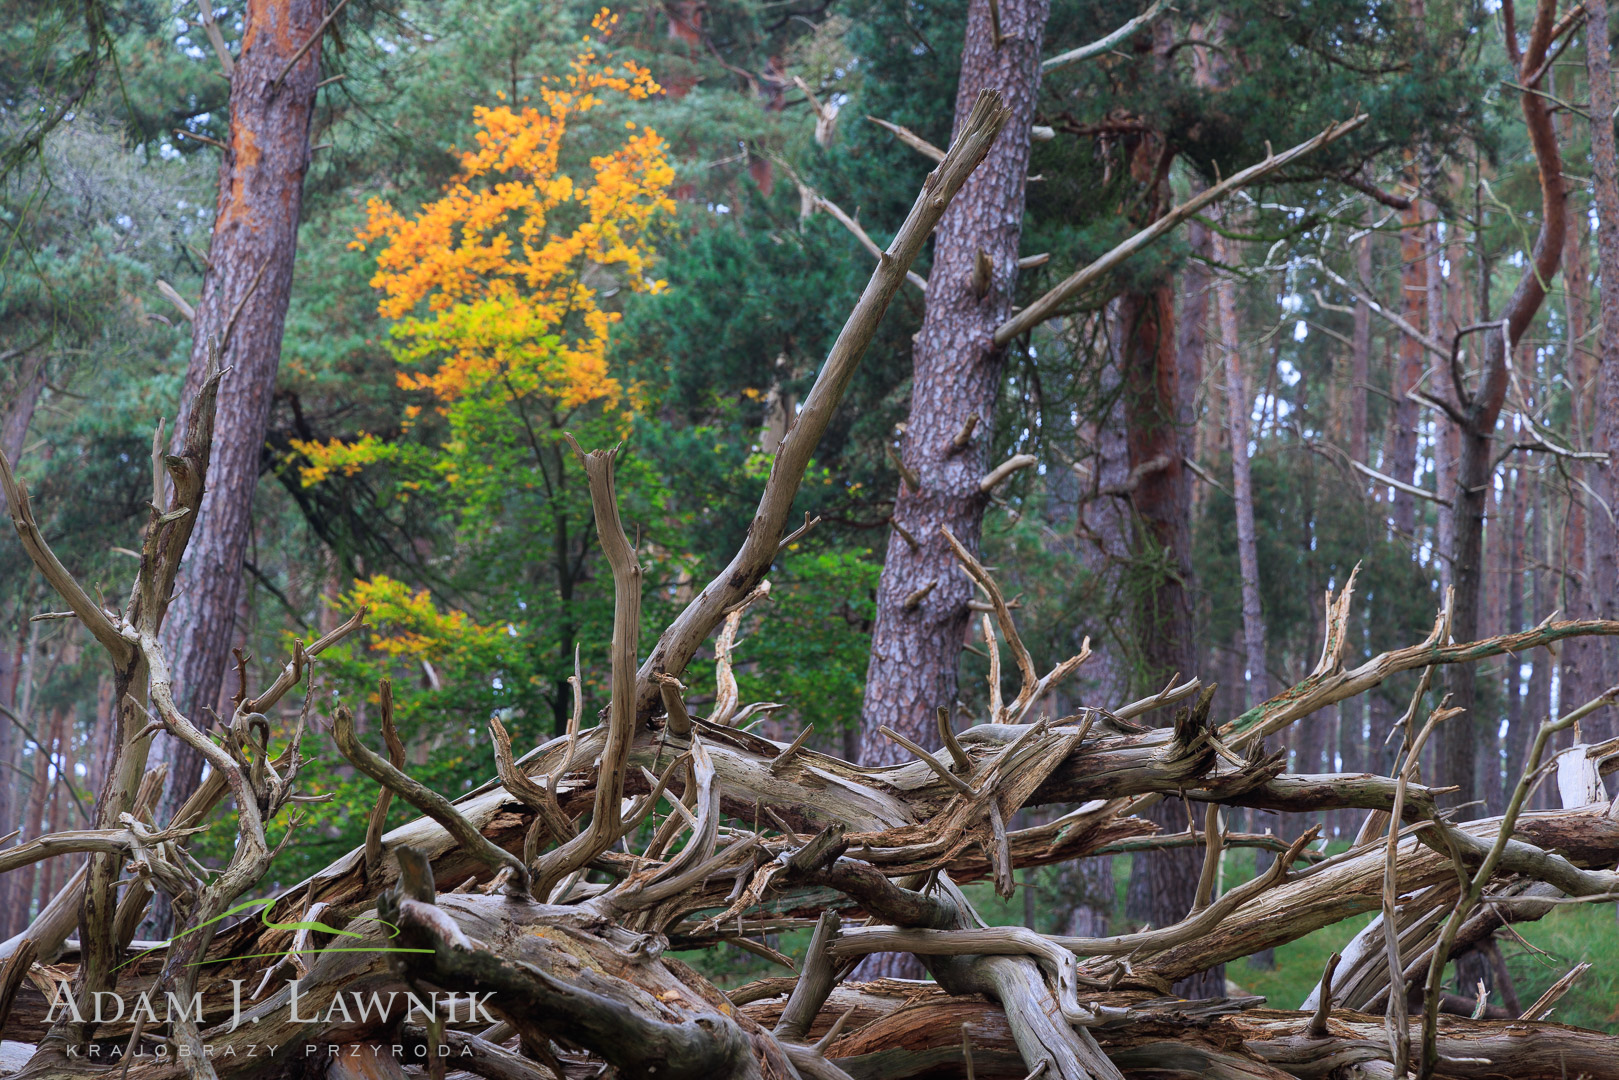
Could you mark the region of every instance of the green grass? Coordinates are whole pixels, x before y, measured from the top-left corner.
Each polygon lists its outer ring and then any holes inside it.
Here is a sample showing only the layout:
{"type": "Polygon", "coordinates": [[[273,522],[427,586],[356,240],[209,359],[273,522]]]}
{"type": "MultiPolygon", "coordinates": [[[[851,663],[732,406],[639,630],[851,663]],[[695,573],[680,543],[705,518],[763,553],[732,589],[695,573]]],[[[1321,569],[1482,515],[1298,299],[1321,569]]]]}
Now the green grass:
{"type": "Polygon", "coordinates": [[[1521,936],[1537,949],[1544,950],[1550,957],[1538,955],[1514,942],[1501,945],[1523,1005],[1527,1006],[1574,964],[1585,960],[1593,965],[1558,1004],[1549,1019],[1578,1026],[1619,1034],[1619,926],[1613,904],[1563,905],[1545,919],[1515,927],[1521,936]]]}

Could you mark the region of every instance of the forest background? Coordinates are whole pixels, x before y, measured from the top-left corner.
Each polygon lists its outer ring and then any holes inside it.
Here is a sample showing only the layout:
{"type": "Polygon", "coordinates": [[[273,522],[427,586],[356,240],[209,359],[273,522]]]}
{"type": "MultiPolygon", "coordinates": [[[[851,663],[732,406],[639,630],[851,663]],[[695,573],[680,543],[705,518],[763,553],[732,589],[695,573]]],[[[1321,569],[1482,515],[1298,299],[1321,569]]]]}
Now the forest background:
{"type": "MultiPolygon", "coordinates": [[[[618,478],[625,520],[647,569],[645,625],[660,628],[735,551],[781,439],[871,269],[857,231],[885,243],[951,131],[967,6],[906,0],[757,0],[620,5],[353,0],[323,22],[287,310],[243,529],[237,617],[224,625],[253,684],[288,651],[366,604],[374,633],[334,651],[323,676],[376,744],[376,679],[392,677],[410,771],[440,792],[463,791],[494,773],[482,727],[493,712],[528,746],[565,724],[574,669],[601,699],[613,606],[582,476],[563,439],[625,446],[618,478]],[[463,225],[493,223],[527,247],[469,242],[463,225]]],[[[1322,650],[1323,596],[1358,572],[1347,664],[1420,638],[1453,584],[1463,435],[1452,419],[1545,247],[1542,164],[1523,121],[1519,36],[1503,33],[1510,5],[1054,2],[1042,33],[1048,59],[1129,26],[1105,51],[1047,67],[1034,103],[1014,305],[1024,305],[1201,189],[1361,111],[1363,126],[1191,219],[1066,301],[1058,317],[1016,337],[996,371],[982,457],[1018,464],[986,493],[980,550],[1018,602],[1023,637],[1041,671],[1091,640],[1098,654],[1044,710],[1151,692],[1188,668],[1221,685],[1215,712],[1228,718],[1309,674],[1322,650]]],[[[223,67],[240,47],[244,10],[95,0],[9,5],[1,40],[0,446],[28,480],[46,535],[80,580],[125,589],[150,488],[153,424],[179,409],[229,125],[223,67]]],[[[1490,416],[1475,638],[1566,617],[1613,616],[1619,360],[1603,357],[1601,247],[1591,117],[1613,94],[1588,79],[1589,4],[1564,16],[1535,93],[1549,101],[1568,199],[1546,296],[1512,344],[1498,417],[1490,416]]],[[[912,349],[927,303],[920,279],[899,293],[794,506],[820,522],[781,551],[769,592],[728,642],[735,677],[689,674],[693,709],[736,712],[768,693],[758,730],[860,757],[885,556],[916,541],[893,526],[913,412],[912,349]]],[[[85,823],[106,748],[111,683],[75,621],[47,619],[49,592],[8,530],[0,557],[0,832],[29,837],[85,823]]],[[[1496,814],[1539,721],[1619,680],[1614,646],[1588,643],[1480,666],[1468,724],[1426,771],[1450,783],[1466,746],[1465,794],[1496,814]]],[[[1035,872],[1001,918],[1077,934],[1161,918],[1127,857],[1035,872]]],[[[1292,772],[1385,771],[1414,676],[1321,714],[1292,739],[1292,772]]],[[[328,791],[264,885],[293,882],[359,843],[374,791],[329,752],[311,774],[328,791]]],[[[58,858],[0,880],[0,940],[16,933],[74,870],[58,858]]],[[[964,644],[957,708],[981,716],[989,650],[976,629],[964,644]]],[[[1566,953],[1609,947],[1607,912],[1548,919],[1566,953]]],[[[1252,813],[1249,827],[1299,835],[1309,816],[1252,813]]],[[[1336,810],[1323,822],[1329,842],[1348,842],[1362,815],[1336,810]]],[[[1619,735],[1611,710],[1587,721],[1586,743],[1619,735]]],[[[1533,988],[1552,979],[1524,952],[1512,970],[1533,988]]],[[[706,960],[744,973],[764,962],[739,953],[706,960]]],[[[233,671],[216,676],[222,716],[238,686],[233,671]]],[[[1592,1004],[1579,1023],[1619,1023],[1592,1004]]]]}

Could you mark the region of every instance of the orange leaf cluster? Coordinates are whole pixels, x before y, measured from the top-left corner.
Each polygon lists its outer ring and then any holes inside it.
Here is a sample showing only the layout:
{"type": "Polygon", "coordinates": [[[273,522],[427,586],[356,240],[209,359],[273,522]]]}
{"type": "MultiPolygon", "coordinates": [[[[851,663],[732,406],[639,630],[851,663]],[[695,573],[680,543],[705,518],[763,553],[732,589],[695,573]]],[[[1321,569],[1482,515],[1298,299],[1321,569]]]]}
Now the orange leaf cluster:
{"type": "MultiPolygon", "coordinates": [[[[437,198],[409,217],[381,198],[368,201],[368,220],[351,246],[362,250],[380,240],[373,286],[381,292],[378,313],[393,321],[397,360],[414,368],[397,376],[401,388],[428,392],[442,410],[473,396],[486,403],[540,397],[564,412],[592,402],[615,408],[623,391],[605,361],[610,328],[621,316],[599,305],[603,288],[659,292],[666,284],[650,276],[653,228],[676,209],[668,193],[675,175],[657,131],[626,122],[631,133],[613,153],[589,159],[587,176],[577,181],[562,170],[562,149],[570,125],[614,96],[639,101],[662,91],[648,71],[632,62],[610,65],[588,38],[565,75],[538,88],[538,103],[476,108],[476,148],[459,154],[460,172],[437,198]]],[[[314,466],[305,470],[306,484],[376,454],[346,454],[330,444],[299,445],[314,466]]],[[[592,25],[604,37],[617,18],[603,9],[592,25]]]]}

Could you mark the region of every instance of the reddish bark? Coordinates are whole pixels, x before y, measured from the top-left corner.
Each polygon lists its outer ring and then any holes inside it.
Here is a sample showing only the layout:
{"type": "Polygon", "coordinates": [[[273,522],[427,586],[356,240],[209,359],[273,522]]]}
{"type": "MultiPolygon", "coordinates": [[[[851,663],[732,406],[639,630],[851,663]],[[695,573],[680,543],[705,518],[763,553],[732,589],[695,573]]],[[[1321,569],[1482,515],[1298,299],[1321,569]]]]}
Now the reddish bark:
{"type": "MultiPolygon", "coordinates": [[[[57,733],[57,715],[53,715],[49,724],[36,726],[36,741],[31,782],[25,817],[21,823],[23,840],[36,838],[45,832],[46,813],[52,778],[51,762],[57,733]]],[[[33,863],[15,872],[14,890],[8,898],[10,903],[22,911],[25,920],[34,896],[40,865],[33,863]]]]}
{"type": "MultiPolygon", "coordinates": [[[[231,644],[251,515],[291,287],[303,183],[310,157],[309,134],[319,72],[319,43],[310,48],[288,69],[289,62],[316,32],[326,12],[325,0],[251,0],[246,7],[246,28],[232,78],[230,135],[220,168],[218,199],[201,301],[197,304],[192,353],[182,401],[192,403],[206,375],[212,342],[223,339],[221,365],[231,369],[221,385],[207,490],[165,629],[175,685],[184,693],[181,710],[201,723],[199,708],[217,703],[231,644]]],[[[152,755],[171,764],[168,785],[157,817],[166,822],[199,780],[202,760],[195,751],[159,735],[152,755]]],[[[188,418],[183,410],[174,430],[184,432],[188,418]]]]}
{"type": "MultiPolygon", "coordinates": [[[[1607,0],[1594,0],[1586,6],[1589,26],[1602,32],[1586,32],[1592,116],[1600,118],[1591,125],[1594,188],[1598,219],[1597,244],[1600,271],[1600,354],[1596,392],[1594,448],[1608,455],[1607,467],[1592,478],[1610,509],[1619,506],[1619,162],[1611,118],[1616,108],[1610,60],[1607,0]]],[[[1619,529],[1601,506],[1587,508],[1589,557],[1592,571],[1589,594],[1592,610],[1609,619],[1619,610],[1619,529]]],[[[1595,655],[1588,658],[1583,682],[1587,685],[1610,685],[1619,680],[1619,658],[1612,647],[1590,651],[1601,654],[1600,666],[1595,655]]],[[[1593,717],[1589,728],[1595,739],[1609,736],[1618,725],[1611,708],[1593,717]]]]}
{"type": "MultiPolygon", "coordinates": [[[[1259,589],[1259,569],[1251,473],[1248,449],[1250,439],[1249,420],[1253,400],[1243,368],[1239,342],[1239,327],[1234,283],[1223,282],[1217,293],[1221,350],[1223,354],[1228,427],[1232,466],[1232,491],[1235,507],[1241,587],[1246,696],[1244,710],[1270,697],[1267,657],[1266,630],[1259,589]]],[[[1365,447],[1365,397],[1363,389],[1359,395],[1360,415],[1357,428],[1362,455],[1365,447]]],[[[1233,259],[1225,242],[1217,241],[1217,260],[1228,263],[1233,259]]],[[[1357,335],[1361,317],[1357,313],[1357,335]]]]}
{"type": "MultiPolygon", "coordinates": [[[[1142,688],[1160,689],[1174,673],[1189,676],[1197,663],[1190,598],[1190,473],[1183,464],[1188,427],[1181,421],[1190,390],[1178,365],[1186,353],[1176,348],[1174,292],[1167,284],[1144,294],[1127,294],[1119,299],[1128,457],[1132,470],[1149,463],[1167,463],[1142,472],[1142,479],[1130,497],[1135,520],[1134,559],[1126,600],[1136,625],[1132,628],[1142,688]]],[[[1158,852],[1134,858],[1127,898],[1131,915],[1161,926],[1184,917],[1194,899],[1203,856],[1196,848],[1158,852]]],[[[1146,812],[1167,831],[1182,831],[1190,820],[1186,802],[1169,797],[1146,812]]],[[[1198,975],[1177,986],[1175,992],[1189,996],[1210,996],[1224,992],[1223,966],[1198,975]]]]}

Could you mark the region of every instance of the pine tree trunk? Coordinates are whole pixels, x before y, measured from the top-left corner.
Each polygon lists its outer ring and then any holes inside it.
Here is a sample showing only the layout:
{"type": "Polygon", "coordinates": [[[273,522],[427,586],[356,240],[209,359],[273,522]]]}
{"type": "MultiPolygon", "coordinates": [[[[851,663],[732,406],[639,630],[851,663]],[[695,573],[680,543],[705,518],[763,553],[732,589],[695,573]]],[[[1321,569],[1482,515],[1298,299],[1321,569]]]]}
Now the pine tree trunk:
{"type": "Polygon", "coordinates": [[[1040,57],[1049,0],[1003,0],[998,7],[1002,40],[996,45],[990,0],[975,0],[970,7],[956,105],[956,122],[963,122],[982,87],[1000,89],[1011,112],[1005,130],[945,214],[937,230],[923,325],[916,339],[909,414],[900,455],[921,486],[917,491],[902,481],[893,516],[917,546],[916,551],[896,529],[890,536],[880,583],[862,715],[862,759],[869,764],[907,760],[910,754],[878,733],[884,725],[931,746],[937,741],[933,710],[956,701],[958,658],[965,638],[973,587],[940,534],[947,526],[970,551],[977,552],[987,495],[979,488],[993,443],[993,412],[1003,366],[1003,353],[992,345],[993,330],[1011,314],[1029,159],[1029,131],[1040,81],[1040,57]],[[982,296],[975,284],[980,261],[992,269],[982,296]],[[976,424],[966,447],[958,450],[955,441],[970,423],[976,424]]]}
{"type": "MultiPolygon", "coordinates": [[[[1082,460],[1089,476],[1085,486],[1116,489],[1125,483],[1130,469],[1122,393],[1123,337],[1119,330],[1120,303],[1113,301],[1104,311],[1107,351],[1098,380],[1096,400],[1107,403],[1106,413],[1088,419],[1079,430],[1080,442],[1089,452],[1082,460]]],[[[1102,605],[1117,599],[1123,586],[1120,569],[1130,561],[1130,527],[1125,500],[1113,497],[1081,500],[1074,526],[1082,565],[1095,583],[1095,594],[1102,605]]],[[[1057,925],[1108,927],[1115,905],[1113,855],[1068,862],[1059,873],[1057,925]]],[[[1126,700],[1131,687],[1131,663],[1116,641],[1101,639],[1094,658],[1086,664],[1085,674],[1096,700],[1126,700]]]]}
{"type": "MultiPolygon", "coordinates": [[[[186,696],[178,703],[183,713],[204,724],[198,710],[218,701],[231,646],[244,557],[290,293],[304,178],[310,159],[309,136],[319,70],[319,42],[288,64],[322,24],[326,0],[252,0],[246,5],[245,31],[231,82],[229,139],[220,167],[216,214],[182,402],[192,402],[208,371],[210,349],[223,340],[221,365],[231,369],[219,389],[218,412],[206,493],[165,628],[175,686],[186,696]]],[[[199,782],[202,761],[196,751],[160,735],[151,756],[170,764],[168,784],[157,816],[165,823],[199,782]]],[[[187,418],[183,409],[174,430],[184,432],[187,418]]]]}
{"type": "MultiPolygon", "coordinates": [[[[1133,631],[1143,691],[1160,689],[1175,673],[1188,678],[1196,662],[1193,615],[1190,603],[1190,473],[1183,465],[1190,390],[1180,366],[1186,354],[1177,348],[1175,297],[1166,284],[1150,292],[1126,294],[1119,301],[1128,456],[1132,470],[1141,470],[1141,480],[1130,497],[1135,516],[1134,560],[1127,595],[1135,624],[1133,631]]],[[[1158,927],[1185,917],[1193,901],[1202,861],[1201,850],[1189,848],[1135,856],[1127,896],[1127,910],[1158,927]]],[[[1183,831],[1190,820],[1187,802],[1167,797],[1146,814],[1166,831],[1183,831]]],[[[1191,997],[1216,996],[1224,992],[1223,966],[1176,985],[1176,993],[1191,997]]],[[[1168,716],[1147,717],[1148,722],[1167,722],[1168,716]]]]}
{"type": "MultiPolygon", "coordinates": [[[[1423,346],[1402,334],[1399,339],[1391,390],[1395,400],[1392,408],[1391,433],[1384,472],[1406,483],[1414,483],[1417,457],[1419,411],[1416,403],[1408,398],[1408,392],[1419,385],[1425,365],[1423,346]]],[[[1413,199],[1411,208],[1401,212],[1401,287],[1400,314],[1414,327],[1425,328],[1428,322],[1427,247],[1428,226],[1424,222],[1420,200],[1413,199]]],[[[1396,529],[1407,537],[1413,536],[1416,528],[1417,508],[1415,497],[1395,491],[1392,495],[1392,516],[1396,529]]]]}
{"type": "MultiPolygon", "coordinates": [[[[1252,401],[1242,364],[1235,287],[1228,279],[1217,290],[1219,334],[1223,357],[1239,562],[1241,585],[1245,679],[1247,687],[1246,707],[1250,707],[1270,697],[1265,623],[1261,603],[1259,567],[1249,452],[1249,419],[1252,401]]],[[[1229,265],[1233,257],[1224,238],[1216,238],[1216,261],[1229,265]]],[[[1364,392],[1360,395],[1362,451],[1364,455],[1364,392]]]]}
{"type": "MultiPolygon", "coordinates": [[[[1439,264],[1441,250],[1436,226],[1431,223],[1437,216],[1437,210],[1432,203],[1422,202],[1422,215],[1431,224],[1425,226],[1425,251],[1423,275],[1426,281],[1425,323],[1418,324],[1430,338],[1441,338],[1446,324],[1444,306],[1445,290],[1439,264]]],[[[1434,438],[1430,450],[1433,459],[1436,491],[1445,492],[1453,486],[1459,457],[1459,441],[1453,427],[1442,418],[1430,415],[1433,421],[1434,438]]],[[[1449,563],[1441,555],[1452,550],[1455,522],[1451,509],[1436,503],[1433,507],[1435,519],[1434,567],[1442,591],[1452,585],[1449,563]]],[[[1450,399],[1447,359],[1423,349],[1428,366],[1426,386],[1431,392],[1450,399]]]]}
{"type": "MultiPolygon", "coordinates": [[[[50,749],[47,756],[51,763],[48,782],[50,786],[47,796],[48,811],[44,828],[47,832],[59,832],[68,826],[67,812],[72,800],[65,789],[66,779],[72,777],[72,758],[70,746],[72,733],[71,714],[66,708],[53,711],[50,734],[44,738],[44,744],[50,749]]],[[[40,865],[39,895],[42,903],[53,895],[64,860],[59,857],[43,861],[40,865]]]]}
{"type": "MultiPolygon", "coordinates": [[[[1524,554],[1526,541],[1525,524],[1526,489],[1529,481],[1522,471],[1514,469],[1511,475],[1509,489],[1510,507],[1507,525],[1507,561],[1505,581],[1507,633],[1518,632],[1524,625],[1524,554]]],[[[1518,767],[1523,747],[1527,746],[1528,728],[1523,708],[1521,668],[1523,657],[1505,657],[1503,688],[1506,701],[1507,729],[1504,745],[1507,774],[1510,778],[1518,767]]],[[[1502,789],[1504,798],[1507,789],[1504,782],[1502,789]]]]}
{"type": "MultiPolygon", "coordinates": [[[[36,740],[28,799],[24,819],[19,823],[22,829],[21,839],[28,840],[42,835],[45,830],[47,801],[51,778],[50,760],[54,739],[54,723],[45,731],[35,721],[34,728],[36,740]]],[[[9,901],[21,909],[25,922],[30,911],[38,879],[39,863],[33,863],[15,872],[15,891],[9,901]]],[[[34,722],[33,717],[24,712],[24,718],[34,722]]]]}
{"type": "MultiPolygon", "coordinates": [[[[1531,489],[1527,532],[1531,609],[1537,620],[1552,601],[1552,590],[1548,587],[1546,565],[1549,501],[1544,489],[1538,487],[1531,489]]],[[[1531,656],[1531,672],[1524,707],[1525,722],[1512,738],[1509,753],[1514,753],[1514,760],[1522,760],[1531,732],[1550,716],[1551,672],[1559,660],[1548,649],[1536,649],[1531,656]]],[[[1542,809],[1554,806],[1555,786],[1542,784],[1536,791],[1536,807],[1542,809]]]]}
{"type": "MultiPolygon", "coordinates": [[[[1483,565],[1483,534],[1486,503],[1493,490],[1493,457],[1496,451],[1495,431],[1508,389],[1508,360],[1543,303],[1549,284],[1560,268],[1566,232],[1566,183],[1548,101],[1527,91],[1519,99],[1538,167],[1541,196],[1540,226],[1530,261],[1502,310],[1503,331],[1482,334],[1482,371],[1464,404],[1460,427],[1461,451],[1452,500],[1455,539],[1450,561],[1456,591],[1451,631],[1455,641],[1475,640],[1478,636],[1483,565]]],[[[1482,736],[1476,711],[1475,673],[1470,670],[1447,673],[1453,705],[1466,713],[1437,730],[1438,782],[1456,785],[1460,792],[1446,801],[1459,804],[1477,797],[1474,744],[1482,736]]],[[[1525,79],[1545,60],[1555,9],[1553,0],[1541,0],[1520,66],[1525,79]]]]}
{"type": "MultiPolygon", "coordinates": [[[[1042,45],[1050,0],[974,0],[969,9],[956,106],[956,125],[965,121],[981,88],[999,89],[1011,114],[1003,132],[947,210],[937,229],[922,327],[915,340],[909,414],[899,456],[921,485],[915,490],[902,480],[892,516],[909,537],[891,531],[880,584],[862,712],[861,760],[870,764],[908,760],[911,754],[879,733],[884,725],[926,745],[936,745],[935,709],[956,702],[959,656],[967,631],[973,587],[940,533],[946,527],[971,551],[978,552],[987,494],[978,485],[992,463],[994,409],[1005,355],[993,345],[993,330],[1011,314],[1027,181],[1031,125],[1040,83],[1042,45]],[[956,442],[974,424],[965,448],[956,442]]],[[[861,966],[861,975],[919,976],[922,967],[908,954],[879,954],[861,966]]]]}
{"type": "MultiPolygon", "coordinates": [[[[1510,554],[1508,547],[1510,540],[1509,520],[1511,501],[1511,488],[1505,488],[1499,493],[1492,493],[1487,524],[1488,565],[1485,585],[1486,603],[1485,632],[1491,634],[1507,633],[1510,554]]],[[[1480,785],[1480,796],[1485,802],[1488,814],[1501,814],[1505,808],[1505,791],[1501,760],[1500,719],[1507,709],[1504,696],[1499,711],[1493,706],[1484,718],[1474,757],[1480,785]]],[[[1495,680],[1497,686],[1505,690],[1504,670],[1515,661],[1509,656],[1500,660],[1503,676],[1495,680]]]]}
{"type": "MultiPolygon", "coordinates": [[[[17,378],[5,389],[6,399],[0,410],[0,450],[15,467],[21,457],[28,430],[46,383],[46,363],[42,355],[24,357],[17,365],[17,378]]],[[[17,822],[21,810],[22,778],[15,767],[22,748],[20,737],[12,723],[0,722],[0,834],[11,831],[9,823],[17,822]]],[[[15,612],[19,632],[15,641],[0,642],[0,706],[16,711],[15,698],[24,646],[30,627],[20,606],[15,612]]],[[[7,889],[0,883],[0,941],[10,936],[16,917],[14,904],[3,904],[7,889]]],[[[5,496],[0,492],[0,512],[6,508],[5,496]]]]}
{"type": "MultiPolygon", "coordinates": [[[[1593,447],[1609,456],[1606,468],[1593,470],[1595,485],[1610,508],[1619,507],[1619,161],[1611,118],[1616,108],[1612,81],[1607,0],[1594,0],[1586,6],[1590,31],[1586,33],[1592,116],[1600,119],[1591,125],[1594,190],[1598,221],[1597,246],[1600,271],[1600,331],[1593,447]]],[[[1587,509],[1588,539],[1592,571],[1589,594],[1594,617],[1619,618],[1619,529],[1599,506],[1587,509]]],[[[1619,651],[1610,645],[1592,651],[1602,654],[1599,677],[1593,680],[1590,671],[1582,681],[1588,688],[1619,683],[1619,651]]],[[[1588,728],[1594,741],[1611,736],[1619,726],[1612,707],[1593,717],[1588,728]]],[[[1598,668],[1595,657],[1590,658],[1589,667],[1598,668]]]]}
{"type": "MultiPolygon", "coordinates": [[[[1371,311],[1366,303],[1357,303],[1354,310],[1351,355],[1351,386],[1349,390],[1350,411],[1349,450],[1352,460],[1368,465],[1368,387],[1370,380],[1371,330],[1371,311]]],[[[1368,210],[1365,220],[1369,225],[1356,247],[1356,272],[1360,283],[1369,288],[1372,274],[1372,212],[1368,210]]]]}

